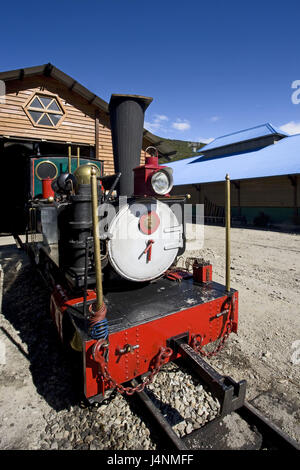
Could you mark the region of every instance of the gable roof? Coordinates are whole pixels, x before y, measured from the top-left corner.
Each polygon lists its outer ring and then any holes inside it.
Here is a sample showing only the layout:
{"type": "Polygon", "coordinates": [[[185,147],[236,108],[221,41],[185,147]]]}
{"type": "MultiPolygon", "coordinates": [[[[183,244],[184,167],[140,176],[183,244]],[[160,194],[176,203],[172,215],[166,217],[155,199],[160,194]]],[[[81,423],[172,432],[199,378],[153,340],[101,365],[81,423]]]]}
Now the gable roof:
{"type": "MultiPolygon", "coordinates": [[[[108,103],[86,88],[77,81],[50,63],[41,65],[8,71],[0,72],[0,80],[6,81],[11,80],[21,80],[22,78],[40,75],[51,77],[63,84],[70,90],[76,93],[88,101],[88,103],[97,107],[109,116],[108,103]]],[[[159,152],[164,156],[169,156],[177,153],[178,152],[167,144],[161,142],[161,139],[145,129],[144,130],[143,136],[152,144],[156,146],[159,152]]]]}
{"type": "Polygon", "coordinates": [[[250,128],[232,133],[216,138],[205,146],[201,148],[200,152],[204,153],[209,150],[222,147],[228,146],[236,143],[243,142],[260,138],[266,136],[270,135],[287,136],[288,134],[278,129],[268,122],[264,124],[260,125],[250,128]]]}
{"type": "Polygon", "coordinates": [[[261,149],[227,156],[223,156],[207,159],[208,158],[198,156],[168,164],[173,170],[174,185],[182,185],[217,182],[224,181],[227,173],[229,174],[231,180],[237,180],[284,175],[300,174],[300,134],[296,134],[285,138],[274,144],[268,146],[261,149]]]}

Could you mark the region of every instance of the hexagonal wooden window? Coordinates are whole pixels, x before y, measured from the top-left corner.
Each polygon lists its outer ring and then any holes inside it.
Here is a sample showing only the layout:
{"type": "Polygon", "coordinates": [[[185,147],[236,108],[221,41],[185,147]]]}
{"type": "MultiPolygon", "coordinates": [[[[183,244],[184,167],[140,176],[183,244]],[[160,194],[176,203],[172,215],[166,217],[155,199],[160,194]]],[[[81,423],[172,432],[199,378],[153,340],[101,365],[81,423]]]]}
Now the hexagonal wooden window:
{"type": "Polygon", "coordinates": [[[65,113],[64,109],[58,98],[56,96],[39,93],[36,93],[28,100],[24,107],[24,110],[34,126],[42,127],[47,128],[57,128],[63,120],[65,113]]]}

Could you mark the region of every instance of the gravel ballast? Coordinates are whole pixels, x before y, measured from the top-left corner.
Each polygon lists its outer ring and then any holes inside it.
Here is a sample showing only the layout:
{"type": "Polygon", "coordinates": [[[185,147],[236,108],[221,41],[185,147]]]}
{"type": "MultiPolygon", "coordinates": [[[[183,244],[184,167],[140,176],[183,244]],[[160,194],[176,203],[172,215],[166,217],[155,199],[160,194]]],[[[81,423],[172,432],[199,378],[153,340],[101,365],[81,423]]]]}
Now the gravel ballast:
{"type": "Polygon", "coordinates": [[[148,394],[158,408],[172,427],[176,434],[180,437],[186,435],[199,428],[216,417],[220,410],[220,406],[218,401],[214,399],[210,393],[204,389],[197,379],[185,370],[183,370],[173,363],[168,363],[161,370],[158,379],[148,386],[148,394]]]}

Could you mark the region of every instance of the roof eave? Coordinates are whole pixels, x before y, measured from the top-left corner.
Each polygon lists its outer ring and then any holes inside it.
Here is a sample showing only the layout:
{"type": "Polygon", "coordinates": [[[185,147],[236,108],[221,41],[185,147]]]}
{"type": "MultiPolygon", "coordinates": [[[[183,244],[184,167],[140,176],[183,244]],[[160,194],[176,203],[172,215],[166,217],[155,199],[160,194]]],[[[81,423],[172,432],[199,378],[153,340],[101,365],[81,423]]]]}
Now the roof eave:
{"type": "Polygon", "coordinates": [[[103,111],[108,114],[108,103],[103,100],[99,97],[86,88],[74,79],[50,63],[26,68],[22,68],[4,72],[0,72],[0,80],[7,81],[12,80],[16,80],[21,79],[25,77],[29,77],[38,75],[42,75],[49,76],[57,80],[65,85],[66,87],[75,92],[103,111]]]}
{"type": "Polygon", "coordinates": [[[261,140],[269,136],[279,136],[283,138],[286,137],[288,137],[288,135],[283,133],[283,134],[277,132],[272,134],[267,134],[262,136],[250,139],[240,141],[235,143],[224,145],[217,147],[215,147],[205,150],[205,147],[199,149],[199,151],[200,153],[205,155],[205,153],[211,151],[219,149],[224,149],[228,147],[232,147],[232,146],[246,143],[257,140],[261,140]]]}
{"type": "Polygon", "coordinates": [[[156,147],[159,153],[160,153],[165,157],[169,157],[176,154],[178,152],[175,150],[164,141],[162,141],[160,137],[156,136],[145,129],[144,128],[143,137],[145,138],[151,143],[153,143],[156,147]]]}
{"type": "MultiPolygon", "coordinates": [[[[39,75],[49,76],[64,84],[67,88],[76,93],[85,99],[91,104],[98,108],[109,116],[108,103],[82,85],[77,81],[50,63],[41,65],[13,70],[10,71],[0,72],[0,80],[6,81],[23,79],[25,77],[29,77],[39,75]]],[[[163,156],[168,157],[177,153],[158,137],[152,134],[144,128],[144,133],[143,137],[150,141],[151,143],[156,144],[159,152],[163,156]]]]}

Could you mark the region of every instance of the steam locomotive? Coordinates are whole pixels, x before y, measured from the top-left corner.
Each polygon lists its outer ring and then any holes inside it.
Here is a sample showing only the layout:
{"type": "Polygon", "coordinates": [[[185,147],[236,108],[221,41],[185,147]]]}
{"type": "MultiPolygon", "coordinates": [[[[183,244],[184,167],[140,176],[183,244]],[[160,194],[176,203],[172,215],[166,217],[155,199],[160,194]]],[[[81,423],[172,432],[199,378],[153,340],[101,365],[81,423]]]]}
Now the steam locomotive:
{"type": "Polygon", "coordinates": [[[190,270],[178,269],[176,265],[179,257],[184,253],[186,237],[184,218],[185,196],[170,196],[173,184],[172,169],[159,165],[156,149],[148,149],[144,165],[140,165],[143,132],[144,114],[153,98],[116,94],[111,96],[109,106],[115,168],[115,175],[103,176],[101,164],[95,161],[80,162],[75,169],[54,174],[49,161],[41,176],[42,192],[38,197],[33,194],[27,204],[28,222],[27,249],[37,267],[51,288],[50,311],[61,340],[78,352],[82,362],[84,395],[90,403],[102,401],[108,391],[113,389],[130,394],[143,389],[153,378],[163,364],[180,356],[173,346],[173,339],[179,337],[200,353],[204,346],[237,331],[238,319],[238,293],[212,281],[212,266],[200,259],[194,259],[190,270]],[[127,384],[137,378],[140,385],[133,387],[127,384]]]}

